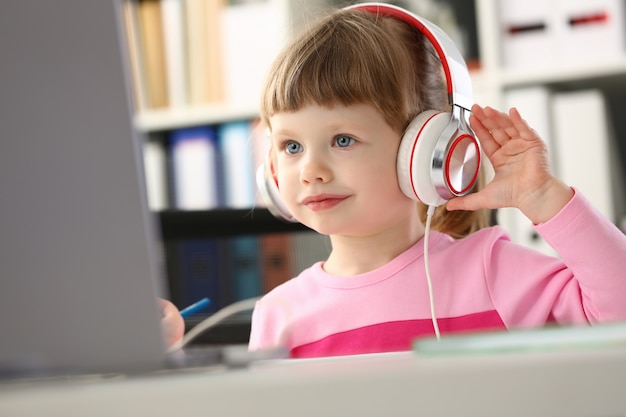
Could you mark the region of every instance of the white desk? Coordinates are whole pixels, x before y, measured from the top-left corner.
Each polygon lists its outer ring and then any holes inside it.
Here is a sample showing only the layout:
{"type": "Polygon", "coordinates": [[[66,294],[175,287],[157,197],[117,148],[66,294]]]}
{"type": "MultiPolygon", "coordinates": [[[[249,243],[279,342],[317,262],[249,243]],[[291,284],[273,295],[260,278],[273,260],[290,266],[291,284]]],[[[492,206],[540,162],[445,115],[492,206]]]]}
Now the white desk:
{"type": "Polygon", "coordinates": [[[524,416],[626,416],[626,348],[616,348],[487,355],[424,357],[409,353],[360,356],[338,359],[258,363],[248,369],[225,371],[191,371],[94,381],[72,381],[49,383],[0,385],[0,416],[12,417],[31,416],[113,416],[117,417],[204,416],[391,416],[524,416]]]}

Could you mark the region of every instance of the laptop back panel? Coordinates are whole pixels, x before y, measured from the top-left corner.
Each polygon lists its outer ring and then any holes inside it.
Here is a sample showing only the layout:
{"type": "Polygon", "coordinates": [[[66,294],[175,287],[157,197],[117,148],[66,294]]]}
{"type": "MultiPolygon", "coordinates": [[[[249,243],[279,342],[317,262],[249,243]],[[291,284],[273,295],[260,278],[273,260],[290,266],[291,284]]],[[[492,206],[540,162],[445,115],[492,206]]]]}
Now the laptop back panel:
{"type": "Polygon", "coordinates": [[[160,368],[164,362],[165,350],[162,341],[156,297],[163,294],[162,261],[157,246],[156,224],[146,205],[140,138],[132,127],[126,68],[120,46],[119,2],[111,1],[64,0],[59,2],[23,1],[5,3],[0,18],[0,54],[3,63],[0,78],[0,338],[0,371],[35,368],[73,372],[133,372],[160,368]]]}

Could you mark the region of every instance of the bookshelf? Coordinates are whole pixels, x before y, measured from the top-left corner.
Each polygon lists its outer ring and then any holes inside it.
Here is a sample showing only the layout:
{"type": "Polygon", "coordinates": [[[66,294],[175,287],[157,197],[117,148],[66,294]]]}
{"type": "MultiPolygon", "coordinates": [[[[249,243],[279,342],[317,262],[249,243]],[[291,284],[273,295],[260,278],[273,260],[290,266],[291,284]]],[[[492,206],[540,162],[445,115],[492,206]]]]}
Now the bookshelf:
{"type": "MultiPolygon", "coordinates": [[[[606,98],[608,126],[604,126],[610,133],[614,154],[626,160],[626,124],[614,115],[620,109],[626,109],[626,99],[620,98],[626,89],[626,52],[585,59],[583,52],[579,60],[563,60],[549,63],[536,61],[531,65],[506,65],[504,53],[506,35],[503,20],[503,8],[512,6],[513,0],[474,0],[470,2],[472,13],[467,12],[468,4],[466,0],[445,1],[456,11],[465,36],[471,39],[468,52],[476,102],[503,109],[508,106],[511,94],[520,90],[538,88],[548,92],[548,107],[554,94],[589,89],[599,90],[606,98]]],[[[136,114],[134,120],[135,127],[146,139],[166,147],[169,132],[195,126],[219,126],[231,122],[255,120],[258,114],[257,100],[260,87],[258,76],[253,77],[256,83],[246,84],[243,97],[240,89],[231,96],[226,91],[218,99],[153,106],[147,105],[145,88],[148,83],[136,74],[147,61],[138,58],[140,31],[129,32],[126,26],[127,40],[136,42],[128,50],[135,53],[134,67],[136,114]]],[[[165,208],[158,209],[158,214],[165,239],[223,237],[229,235],[303,232],[304,226],[286,224],[275,219],[255,201],[249,208],[234,208],[220,205],[202,210],[181,210],[173,205],[171,195],[165,208]]],[[[261,7],[253,12],[257,21],[261,20],[263,29],[276,28],[265,36],[263,52],[247,63],[248,68],[253,67],[264,73],[274,53],[291,33],[325,9],[344,5],[349,2],[337,0],[268,0],[232,6],[217,0],[205,0],[225,14],[232,12],[231,18],[225,17],[221,24],[232,24],[234,18],[241,18],[239,29],[246,27],[246,40],[255,39],[255,32],[244,7],[261,7]],[[259,16],[267,16],[264,22],[259,16]]],[[[621,179],[626,173],[618,167],[626,164],[616,161],[609,172],[592,167],[588,173],[592,183],[611,183],[613,204],[612,215],[618,225],[626,216],[626,202],[621,179]]],[[[504,209],[498,212],[498,222],[508,229],[514,241],[542,250],[546,250],[525,220],[511,210],[504,209]]],[[[233,51],[248,52],[257,48],[237,40],[222,39],[215,49],[230,51],[230,56],[223,55],[224,64],[236,65],[228,69],[222,68],[212,73],[236,74],[238,81],[250,81],[236,68],[246,66],[233,55],[233,51]]],[[[144,2],[168,3],[171,7],[182,0],[123,0],[124,7],[137,6],[144,2]]],[[[552,108],[545,107],[549,124],[554,124],[552,108]]],[[[405,8],[420,7],[410,2],[400,2],[405,8]]],[[[222,34],[234,33],[232,28],[222,28],[222,34]]],[[[600,1],[601,6],[610,5],[611,1],[600,1]]],[[[544,135],[554,136],[553,127],[544,135]]],[[[233,82],[222,78],[222,84],[227,85],[233,82]]],[[[135,9],[135,24],[139,12],[135,9]]],[[[192,0],[193,5],[202,0],[192,0]]]]}

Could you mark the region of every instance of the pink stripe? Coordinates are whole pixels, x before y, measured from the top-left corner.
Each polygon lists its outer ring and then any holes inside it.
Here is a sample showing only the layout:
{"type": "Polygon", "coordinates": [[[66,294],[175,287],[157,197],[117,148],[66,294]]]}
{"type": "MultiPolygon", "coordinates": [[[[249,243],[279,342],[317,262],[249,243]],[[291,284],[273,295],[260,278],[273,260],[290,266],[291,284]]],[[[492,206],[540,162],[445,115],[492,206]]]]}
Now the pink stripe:
{"type": "MultiPolygon", "coordinates": [[[[410,350],[413,342],[416,338],[426,336],[434,336],[434,328],[430,319],[418,319],[416,320],[397,321],[377,324],[331,335],[320,340],[293,348],[290,355],[294,358],[305,358],[400,351],[410,350]]],[[[476,313],[459,317],[437,319],[441,334],[477,330],[489,330],[506,328],[496,310],[486,312],[476,313]]]]}

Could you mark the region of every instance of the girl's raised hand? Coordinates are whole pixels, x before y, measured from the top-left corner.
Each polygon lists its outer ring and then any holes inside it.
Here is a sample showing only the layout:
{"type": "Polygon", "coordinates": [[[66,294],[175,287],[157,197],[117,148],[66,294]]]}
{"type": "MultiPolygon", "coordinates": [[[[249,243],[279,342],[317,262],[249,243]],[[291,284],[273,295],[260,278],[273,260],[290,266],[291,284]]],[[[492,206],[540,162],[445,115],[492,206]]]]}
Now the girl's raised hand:
{"type": "Polygon", "coordinates": [[[574,195],[571,188],[553,175],[550,168],[546,145],[538,135],[526,122],[515,108],[511,108],[508,114],[488,107],[473,105],[470,125],[481,143],[484,153],[491,161],[494,171],[493,180],[480,191],[450,200],[447,205],[448,210],[472,210],[483,208],[517,207],[535,224],[547,221],[559,212],[574,195]]]}

